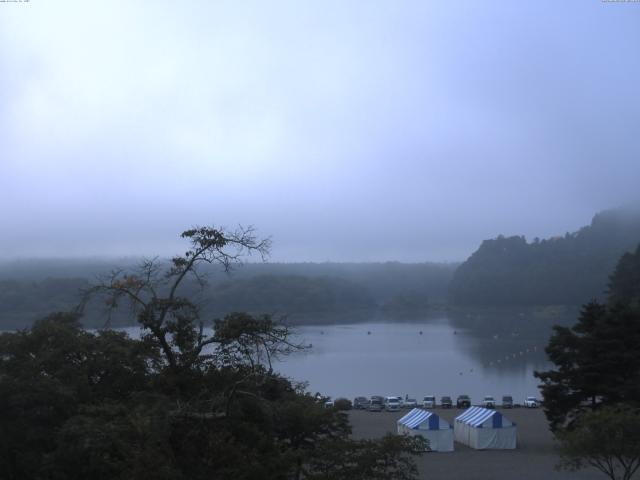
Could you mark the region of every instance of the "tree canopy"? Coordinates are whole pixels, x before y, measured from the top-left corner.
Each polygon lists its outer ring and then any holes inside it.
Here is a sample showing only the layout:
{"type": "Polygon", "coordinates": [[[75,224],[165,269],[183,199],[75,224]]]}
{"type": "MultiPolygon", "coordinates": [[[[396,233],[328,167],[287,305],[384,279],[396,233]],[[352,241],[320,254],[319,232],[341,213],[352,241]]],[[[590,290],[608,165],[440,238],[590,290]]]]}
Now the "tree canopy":
{"type": "Polygon", "coordinates": [[[561,443],[561,467],[570,470],[577,470],[587,466],[594,467],[613,480],[630,480],[640,466],[640,410],[623,405],[604,407],[596,411],[592,411],[584,415],[572,430],[563,432],[558,436],[561,443]]]}
{"type": "Polygon", "coordinates": [[[254,237],[252,229],[231,232],[203,226],[183,233],[190,246],[184,255],[175,257],[167,270],[150,259],[132,271],[114,271],[86,291],[87,297],[101,297],[110,310],[125,302],[141,327],[141,339],[133,339],[112,330],[85,331],[79,323],[80,312],[53,314],[35,324],[32,329],[0,334],[0,469],[7,480],[71,479],[267,479],[414,479],[418,472],[411,456],[425,450],[421,440],[397,436],[365,441],[352,441],[347,416],[336,409],[328,409],[304,387],[278,375],[272,368],[273,360],[304,347],[294,342],[287,326],[277,324],[269,315],[256,316],[245,313],[231,313],[216,321],[213,331],[205,329],[209,320],[202,317],[198,305],[185,295],[182,285],[188,276],[204,286],[205,280],[197,266],[214,261],[227,269],[247,251],[267,254],[269,244],[254,237]]]}
{"type": "Polygon", "coordinates": [[[640,406],[640,310],[637,306],[635,292],[640,291],[640,264],[637,254],[625,254],[619,261],[611,277],[608,303],[604,304],[593,301],[583,306],[578,322],[571,328],[556,326],[546,349],[549,359],[556,365],[555,369],[543,372],[536,372],[536,376],[541,379],[546,413],[553,429],[560,430],[571,426],[581,415],[602,405],[613,405],[621,403],[640,406]]]}
{"type": "Polygon", "coordinates": [[[610,279],[609,288],[609,303],[615,305],[627,305],[634,309],[640,309],[640,243],[634,253],[628,252],[624,254],[618,263],[610,279]]]}
{"type": "MultiPolygon", "coordinates": [[[[207,279],[207,284],[203,286],[194,278],[186,278],[181,287],[182,294],[198,303],[201,314],[206,317],[218,317],[232,311],[241,311],[256,314],[268,313],[287,316],[289,322],[300,324],[326,320],[334,322],[341,318],[368,317],[379,314],[388,315],[422,313],[427,309],[445,302],[449,283],[456,265],[424,263],[416,264],[386,263],[281,263],[245,262],[228,276],[220,265],[201,264],[198,269],[207,279]]],[[[36,270],[31,261],[8,263],[0,262],[0,330],[24,328],[51,312],[70,310],[78,303],[78,290],[87,289],[94,278],[112,269],[134,271],[139,259],[128,258],[93,264],[88,260],[40,260],[41,270],[36,270]]],[[[86,306],[81,322],[88,328],[100,328],[104,325],[103,303],[93,302],[86,306]]],[[[136,321],[126,309],[111,312],[110,321],[112,326],[136,325],[136,321]]],[[[166,266],[171,260],[160,258],[153,261],[158,268],[166,266]]]]}
{"type": "Polygon", "coordinates": [[[555,327],[555,331],[546,349],[549,358],[555,365],[555,369],[543,372],[536,372],[536,376],[542,380],[542,391],[544,398],[544,408],[553,430],[557,430],[568,426],[583,413],[593,409],[602,404],[613,404],[621,402],[640,403],[640,352],[638,348],[640,341],[640,313],[623,306],[610,307],[594,302],[584,306],[577,324],[570,328],[564,327],[555,327]]]}

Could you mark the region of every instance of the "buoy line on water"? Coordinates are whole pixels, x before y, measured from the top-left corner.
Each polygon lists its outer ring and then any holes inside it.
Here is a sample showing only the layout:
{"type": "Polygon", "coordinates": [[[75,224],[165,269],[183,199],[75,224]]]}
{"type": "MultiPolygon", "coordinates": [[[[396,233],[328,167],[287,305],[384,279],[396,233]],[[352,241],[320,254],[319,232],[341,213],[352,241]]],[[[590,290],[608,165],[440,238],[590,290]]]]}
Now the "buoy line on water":
{"type": "Polygon", "coordinates": [[[529,354],[536,353],[538,350],[537,345],[532,346],[532,347],[505,355],[505,357],[494,360],[487,363],[483,364],[483,366],[494,366],[494,364],[498,364],[512,360],[529,354]]]}
{"type": "MultiPolygon", "coordinates": [[[[532,346],[532,347],[505,355],[504,359],[500,358],[486,363],[482,363],[482,367],[490,367],[503,362],[506,362],[531,353],[537,352],[537,345],[532,346]]],[[[470,368],[468,373],[473,373],[475,369],[470,368]]],[[[367,331],[366,334],[371,336],[372,332],[371,331],[367,331]]],[[[423,335],[423,331],[419,330],[419,335],[423,335]]],[[[493,338],[497,339],[499,335],[494,335],[493,338]]],[[[465,372],[459,372],[459,375],[463,375],[465,372]]],[[[457,335],[457,330],[452,333],[457,335]]],[[[322,335],[325,332],[321,332],[322,335]]]]}

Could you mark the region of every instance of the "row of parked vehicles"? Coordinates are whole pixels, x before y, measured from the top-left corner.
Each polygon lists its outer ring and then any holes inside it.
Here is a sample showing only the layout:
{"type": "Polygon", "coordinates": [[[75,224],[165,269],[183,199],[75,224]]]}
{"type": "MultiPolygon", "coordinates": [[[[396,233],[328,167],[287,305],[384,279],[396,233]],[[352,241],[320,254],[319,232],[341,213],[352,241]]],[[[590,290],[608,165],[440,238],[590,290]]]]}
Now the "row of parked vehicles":
{"type": "MultiPolygon", "coordinates": [[[[418,406],[417,400],[413,398],[394,396],[372,396],[371,398],[363,397],[356,397],[353,402],[353,408],[374,411],[398,411],[404,408],[414,408],[418,406]]],[[[435,395],[429,395],[424,397],[420,406],[427,409],[440,407],[441,408],[453,408],[454,404],[450,396],[442,396],[438,405],[435,395]]],[[[501,408],[511,408],[523,406],[526,408],[538,408],[539,402],[534,396],[528,396],[522,405],[514,403],[513,397],[509,395],[502,396],[501,408]]],[[[455,405],[457,409],[465,409],[471,407],[471,398],[467,395],[459,395],[456,400],[455,405]]],[[[497,403],[493,396],[485,396],[480,405],[490,409],[496,408],[497,403]]]]}

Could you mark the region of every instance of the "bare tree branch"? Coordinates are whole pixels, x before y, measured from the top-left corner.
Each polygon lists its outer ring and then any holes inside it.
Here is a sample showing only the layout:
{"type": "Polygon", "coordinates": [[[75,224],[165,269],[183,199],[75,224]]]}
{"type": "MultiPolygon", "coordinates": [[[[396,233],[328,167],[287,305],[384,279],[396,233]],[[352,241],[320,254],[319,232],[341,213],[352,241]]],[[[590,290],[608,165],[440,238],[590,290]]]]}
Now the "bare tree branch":
{"type": "Polygon", "coordinates": [[[161,267],[157,258],[145,259],[132,271],[115,270],[109,275],[100,279],[97,284],[86,290],[78,307],[79,312],[83,310],[90,299],[97,296],[104,298],[110,313],[119,307],[119,300],[126,300],[141,327],[147,330],[159,344],[168,366],[173,369],[189,368],[198,361],[205,347],[215,342],[214,338],[206,338],[196,304],[180,296],[179,291],[186,278],[191,276],[202,288],[206,283],[206,276],[197,270],[201,263],[221,265],[227,273],[233,264],[239,263],[244,256],[258,253],[264,261],[269,252],[271,244],[270,239],[258,239],[253,228],[240,226],[234,231],[208,226],[197,226],[182,232],[181,237],[189,242],[189,247],[183,255],[173,257],[166,268],[161,267]]]}

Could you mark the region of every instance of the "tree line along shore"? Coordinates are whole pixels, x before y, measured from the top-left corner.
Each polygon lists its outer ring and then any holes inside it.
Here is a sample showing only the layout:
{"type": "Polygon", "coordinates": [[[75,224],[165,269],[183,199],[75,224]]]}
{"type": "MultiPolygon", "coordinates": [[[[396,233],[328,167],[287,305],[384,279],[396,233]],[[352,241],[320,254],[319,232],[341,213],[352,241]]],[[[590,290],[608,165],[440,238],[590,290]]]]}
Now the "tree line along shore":
{"type": "MultiPolygon", "coordinates": [[[[630,209],[615,209],[597,213],[590,224],[575,232],[552,238],[528,242],[521,236],[501,237],[486,241],[465,261],[461,263],[269,263],[246,263],[228,275],[218,266],[205,266],[202,270],[209,282],[204,287],[195,281],[186,282],[184,287],[191,296],[199,298],[201,310],[209,317],[219,317],[230,311],[286,315],[293,324],[349,322],[378,317],[408,319],[446,313],[454,315],[470,312],[530,312],[537,317],[576,309],[588,299],[605,300],[608,286],[608,278],[620,256],[635,249],[640,240],[640,213],[630,209]]],[[[68,311],[79,302],[79,292],[85,289],[100,275],[117,268],[131,268],[141,259],[118,259],[18,260],[0,263],[0,329],[6,330],[25,327],[52,311],[68,311]]],[[[83,321],[87,327],[101,327],[102,305],[89,306],[83,321]]],[[[132,324],[130,316],[116,312],[111,317],[112,326],[132,324]]]]}

